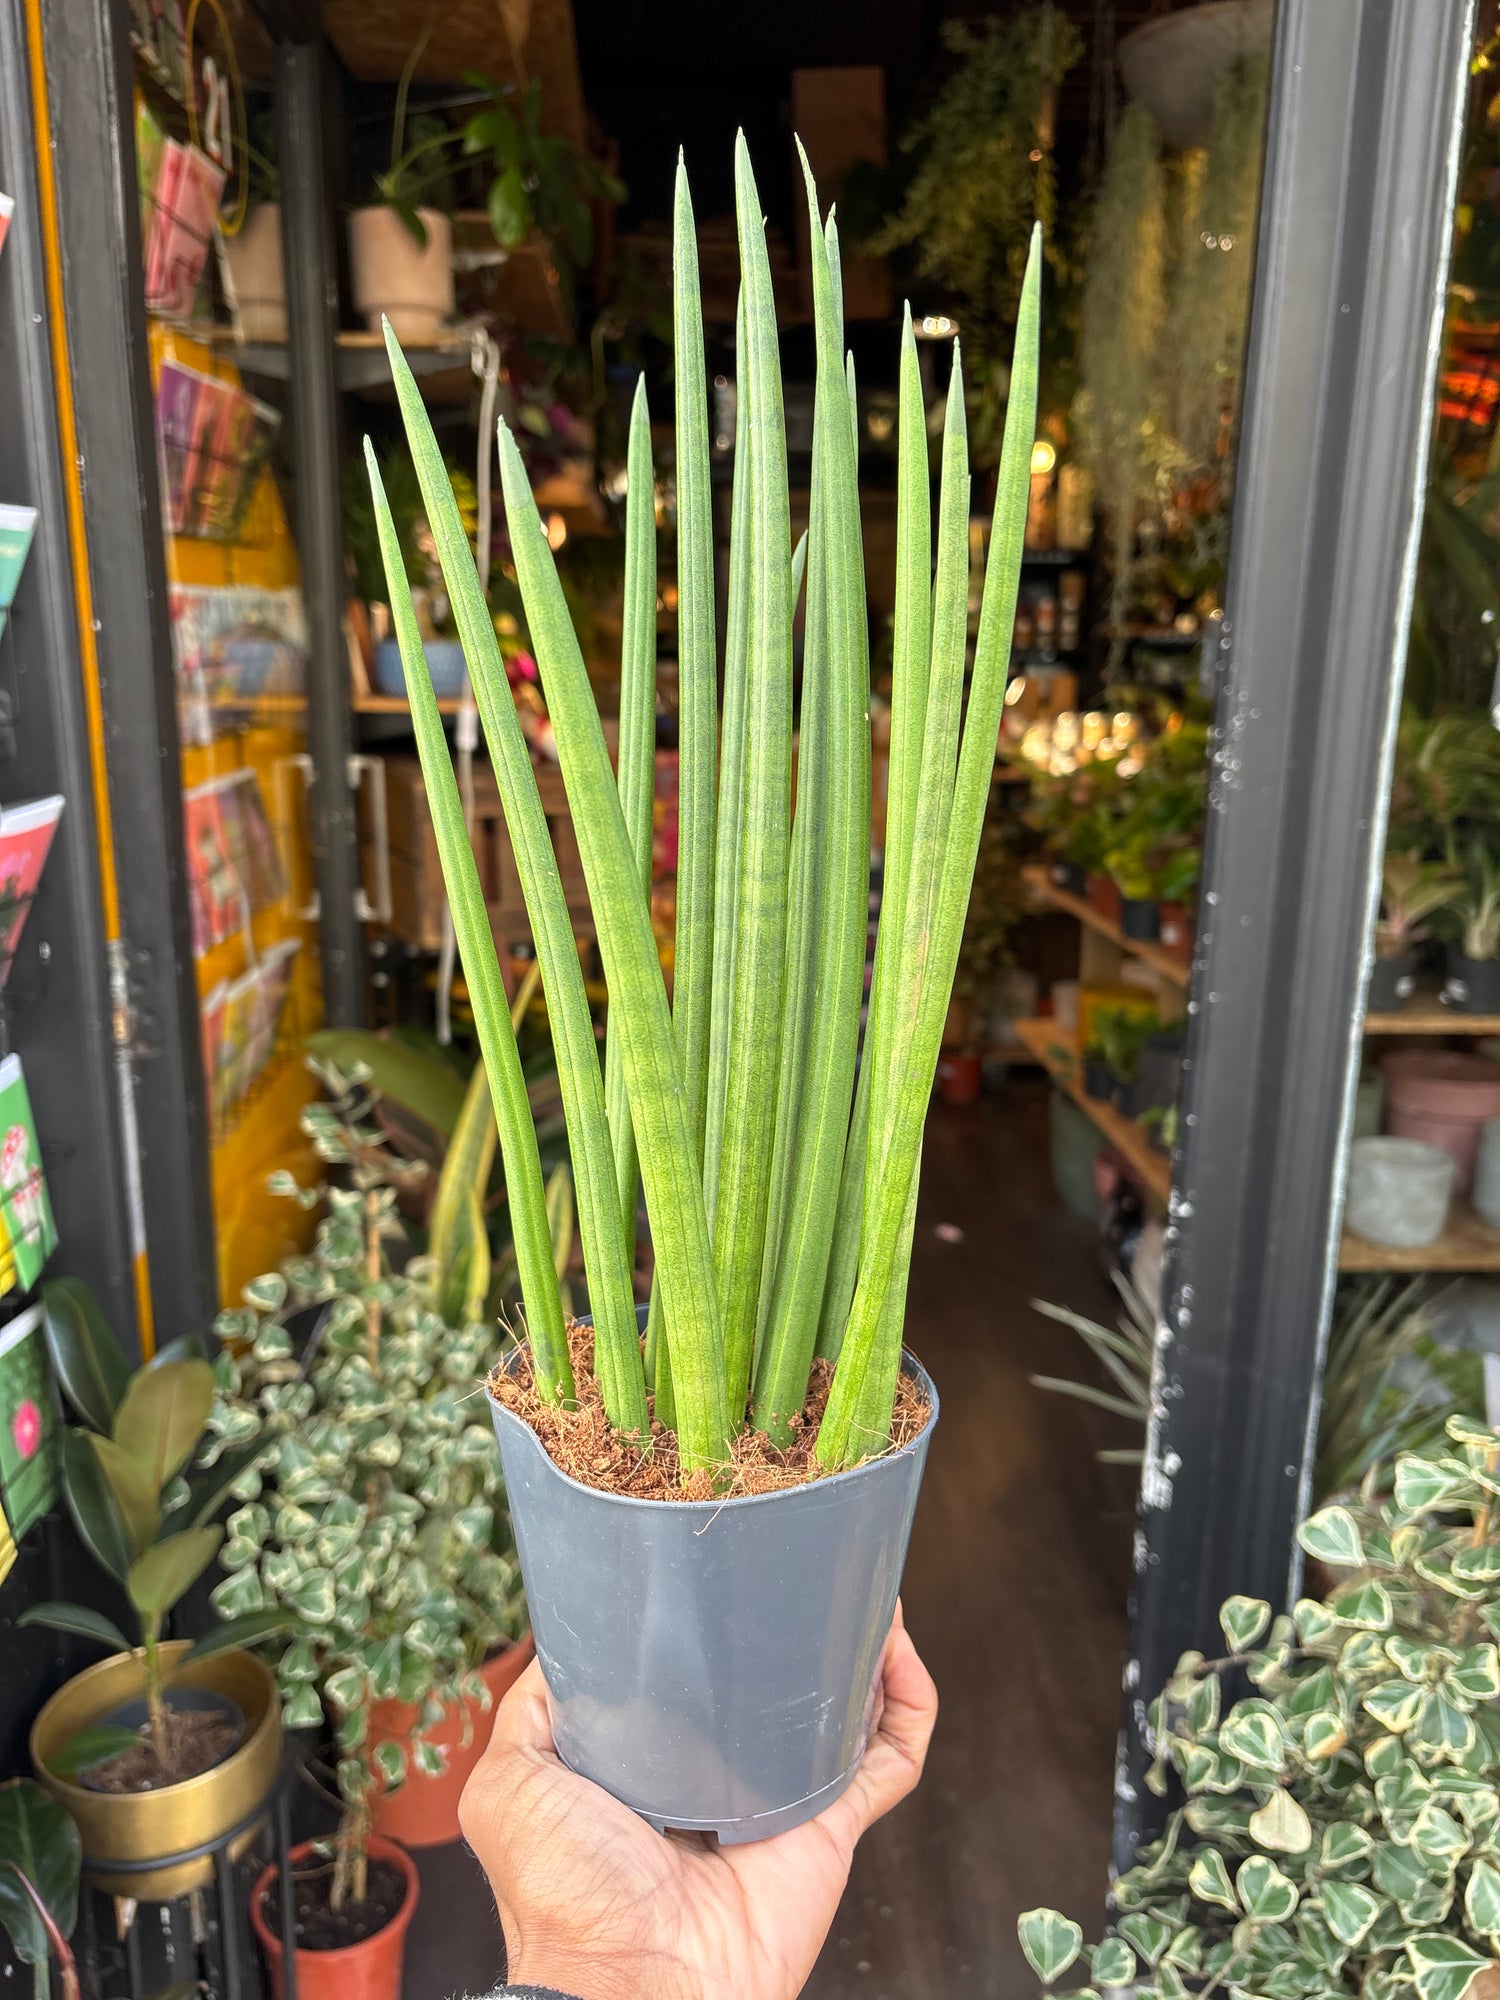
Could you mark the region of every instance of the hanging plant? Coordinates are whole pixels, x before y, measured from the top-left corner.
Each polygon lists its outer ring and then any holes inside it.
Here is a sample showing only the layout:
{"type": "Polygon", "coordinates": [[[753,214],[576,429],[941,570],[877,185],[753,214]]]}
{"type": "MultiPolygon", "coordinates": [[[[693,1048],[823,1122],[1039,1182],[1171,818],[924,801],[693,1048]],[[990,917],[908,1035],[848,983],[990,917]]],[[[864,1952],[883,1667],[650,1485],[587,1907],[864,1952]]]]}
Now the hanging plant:
{"type": "Polygon", "coordinates": [[[1171,325],[1175,362],[1170,421],[1185,458],[1194,471],[1217,469],[1227,482],[1234,399],[1240,372],[1248,312],[1268,79],[1268,56],[1263,51],[1230,65],[1216,85],[1212,134],[1196,180],[1198,196],[1184,233],[1181,255],[1173,275],[1171,325]]]}
{"type": "Polygon", "coordinates": [[[1094,478],[1097,503],[1116,550],[1109,624],[1117,631],[1125,625],[1130,598],[1135,517],[1140,508],[1156,502],[1175,457],[1164,421],[1161,349],[1166,313],[1167,182],[1156,125],[1143,106],[1130,106],[1122,118],[1094,210],[1083,310],[1079,393],[1074,409],[1083,461],[1094,478]]]}
{"type": "Polygon", "coordinates": [[[957,22],[946,24],[942,38],[956,65],[901,140],[901,151],[914,165],[900,209],[861,243],[874,256],[913,250],[916,273],[955,295],[976,404],[972,442],[976,457],[986,464],[998,456],[1011,334],[1017,316],[1032,224],[1041,223],[1047,269],[1054,280],[1069,278],[1073,264],[1057,231],[1053,117],[1056,87],[1084,53],[1081,37],[1062,11],[1043,4],[979,30],[957,22]]]}

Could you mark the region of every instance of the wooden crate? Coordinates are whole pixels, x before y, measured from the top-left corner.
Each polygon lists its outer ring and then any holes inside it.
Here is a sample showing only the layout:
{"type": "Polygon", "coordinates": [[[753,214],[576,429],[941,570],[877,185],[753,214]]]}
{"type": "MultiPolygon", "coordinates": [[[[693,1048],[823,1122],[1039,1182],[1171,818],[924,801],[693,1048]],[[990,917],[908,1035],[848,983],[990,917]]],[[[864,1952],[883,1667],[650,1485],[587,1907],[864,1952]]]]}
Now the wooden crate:
{"type": "MultiPolygon", "coordinates": [[[[419,762],[413,755],[385,758],[392,911],[389,929],[401,940],[422,951],[440,949],[445,889],[419,762]]],[[[474,773],[475,810],[472,843],[491,927],[505,965],[509,945],[531,933],[517,867],[492,770],[486,760],[476,759],[474,773]]],[[[578,847],[558,769],[539,760],[533,765],[574,930],[577,935],[592,937],[594,932],[578,847]]]]}

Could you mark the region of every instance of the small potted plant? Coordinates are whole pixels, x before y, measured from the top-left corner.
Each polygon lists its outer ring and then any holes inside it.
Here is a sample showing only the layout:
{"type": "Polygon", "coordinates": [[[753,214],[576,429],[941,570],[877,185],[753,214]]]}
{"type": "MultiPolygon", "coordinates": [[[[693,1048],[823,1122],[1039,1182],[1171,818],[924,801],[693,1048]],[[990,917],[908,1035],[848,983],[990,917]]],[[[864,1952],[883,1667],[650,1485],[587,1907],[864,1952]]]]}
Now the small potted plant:
{"type": "Polygon", "coordinates": [[[283,1628],[284,1618],[267,1612],[219,1623],[197,1641],[163,1637],[174,1609],[216,1556],[225,1532],[216,1517],[233,1493],[253,1487],[265,1433],[259,1420],[245,1427],[232,1453],[203,1442],[213,1396],[212,1369],[198,1356],[167,1354],[132,1374],[92,1295],[77,1281],[59,1278],[43,1287],[47,1343],[56,1378],[80,1421],[62,1434],[63,1493],[81,1539],[108,1576],[122,1588],[139,1624],[135,1640],[93,1607],[52,1601],[29,1606],[17,1623],[52,1627],[102,1644],[112,1656],[71,1679],[42,1707],[30,1734],[36,1776],[77,1821],[99,1885],[121,1895],[167,1897],[194,1887],[210,1876],[211,1859],[175,1860],[254,1816],[276,1782],[281,1754],[280,1706],[269,1670],[244,1648],[283,1628]],[[111,1876],[110,1863],[134,1865],[111,1876]]]}
{"type": "Polygon", "coordinates": [[[354,210],[349,219],[349,253],[354,305],[374,332],[387,317],[402,339],[413,345],[431,345],[440,338],[454,311],[452,224],[447,211],[451,197],[451,152],[458,136],[445,120],[427,113],[408,118],[409,92],[431,30],[423,30],[402,71],[395,98],[389,165],[374,180],[375,200],[354,210]]]}
{"type": "MultiPolygon", "coordinates": [[[[220,1315],[212,1430],[230,1447],[268,1407],[272,1413],[261,1491],[230,1516],[215,1604],[227,1615],[281,1614],[293,1633],[276,1666],[289,1727],[332,1726],[340,1823],[326,1853],[314,1842],[296,1849],[297,1989],[303,2000],[341,1993],[357,1974],[371,1991],[399,1991],[404,1939],[417,1899],[417,1874],[403,1847],[374,1830],[385,1800],[445,1776],[450,1751],[466,1752],[493,1696],[525,1662],[514,1642],[524,1623],[515,1558],[510,1554],[492,1436],[470,1389],[493,1353],[493,1330],[472,1312],[451,1326],[439,1307],[444,1266],[435,1255],[394,1265],[391,1250],[406,1243],[397,1194],[427,1170],[390,1152],[362,1071],[315,1064],[332,1098],[303,1112],[303,1128],[346,1184],[300,1191],[288,1175],[273,1176],[273,1189],[308,1205],[329,1204],[312,1249],[247,1287],[244,1306],[220,1315]],[[311,1306],[317,1319],[300,1352],[291,1325],[311,1306]],[[480,1669],[497,1652],[505,1671],[480,1669]]],[[[279,1885],[269,1868],[252,1893],[252,1921],[278,1980],[281,1961],[279,1885]]],[[[446,1787],[411,1802],[412,1822],[424,1844],[457,1834],[441,1817],[456,1806],[446,1787]]],[[[471,1239],[472,1258],[455,1263],[459,1289],[482,1309],[490,1284],[481,1221],[471,1239]]]]}
{"type": "Polygon", "coordinates": [[[1344,1579],[1321,1601],[1306,1596],[1281,1618],[1263,1600],[1231,1596],[1220,1609],[1224,1654],[1213,1661],[1189,1651],[1148,1715],[1155,1760],[1147,1783],[1171,1802],[1163,1834],[1113,1886],[1114,1922],[1101,1944],[1085,1949],[1081,1926],[1053,1909],[1030,1910],[1018,1920],[1022,1951],[1046,1989],[1072,1975],[1097,1992],[1128,1989],[1142,2000],[1184,2000],[1189,1993],[1408,1996],[1413,2000],[1478,2000],[1492,1980],[1500,1946],[1500,1873],[1493,1842],[1500,1757],[1500,1542],[1492,1503],[1500,1462],[1500,1432],[1455,1416],[1437,1449],[1396,1459],[1393,1481],[1372,1474],[1355,1502],[1324,1507],[1298,1531],[1305,1552],[1344,1579]]]}
{"type": "Polygon", "coordinates": [[[1443,994],[1444,1002],[1462,1012],[1500,1016],[1500,851],[1475,841],[1466,854],[1461,883],[1448,906],[1461,928],[1458,948],[1448,947],[1447,974],[1443,994]]]}
{"type": "Polygon", "coordinates": [[[46,1969],[53,1959],[58,1965],[61,2000],[79,2000],[80,1985],[69,1941],[76,1921],[82,1847],[78,1829],[66,1811],[41,1786],[22,1778],[0,1783],[0,1921],[21,1964],[33,1966],[36,1991],[44,2000],[51,1991],[46,1969]]]}
{"type": "Polygon", "coordinates": [[[1381,911],[1375,927],[1375,957],[1366,998],[1370,1012],[1394,1012],[1408,999],[1414,989],[1419,947],[1431,936],[1426,920],[1438,911],[1451,906],[1461,883],[1458,871],[1447,864],[1424,861],[1416,852],[1387,850],[1383,865],[1381,911]]]}
{"type": "Polygon", "coordinates": [[[1094,1009],[1093,1031],[1110,1080],[1110,1100],[1125,1117],[1134,1117],[1142,1106],[1137,1102],[1142,1049],[1161,1029],[1160,1019],[1154,1011],[1135,1007],[1106,1005],[1094,1009]]]}
{"type": "MultiPolygon", "coordinates": [[[[610,988],[610,1047],[623,1089],[602,1080],[574,942],[502,661],[415,378],[390,340],[397,393],[462,636],[542,963],[569,1135],[593,1325],[566,1329],[558,1302],[535,1142],[476,868],[372,454],[372,476],[426,788],[499,1125],[525,1311],[525,1341],[490,1377],[494,1420],[559,1754],[659,1825],[754,1840],[810,1818],[843,1792],[857,1767],[937,1396],[901,1343],[919,1151],[993,771],[1014,612],[1034,432],[1039,258],[1034,241],[1023,288],[991,550],[966,706],[968,486],[962,371],[955,358],[943,444],[934,587],[923,395],[910,317],[902,340],[896,626],[885,888],[861,1078],[855,1085],[868,914],[870,736],[858,490],[838,287],[837,241],[808,176],[818,380],[807,585],[823,611],[804,681],[795,821],[791,793],[791,551],[778,340],[761,203],[742,138],[735,171],[743,291],[725,710],[719,750],[706,369],[691,206],[680,166],[675,211],[680,787],[674,993],[670,1009],[650,921],[636,765],[623,754],[617,781],[550,551],[511,435],[499,439],[509,531],[610,988]],[[630,1280],[638,1167],[655,1245],[657,1310],[641,1341],[630,1280]]],[[[639,392],[632,425],[621,706],[639,699],[654,657],[655,545],[648,412],[639,392]]]]}

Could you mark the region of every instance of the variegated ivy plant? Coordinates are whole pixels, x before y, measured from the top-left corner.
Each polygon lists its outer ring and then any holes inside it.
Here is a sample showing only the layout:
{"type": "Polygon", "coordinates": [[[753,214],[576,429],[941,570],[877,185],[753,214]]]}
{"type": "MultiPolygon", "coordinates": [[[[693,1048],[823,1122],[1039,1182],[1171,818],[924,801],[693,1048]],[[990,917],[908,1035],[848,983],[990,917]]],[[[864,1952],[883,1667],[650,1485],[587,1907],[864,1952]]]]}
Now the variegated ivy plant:
{"type": "Polygon", "coordinates": [[[1388,1500],[1373,1472],[1356,1506],[1330,1505],[1302,1524],[1300,1543],[1317,1564],[1350,1574],[1329,1596],[1274,1619],[1264,1601],[1232,1597],[1221,1610],[1225,1658],[1187,1654],[1150,1714],[1155,1753],[1152,1789],[1186,1797],[1169,1815],[1163,1835],[1115,1885],[1115,1926],[1101,1944],[1084,1951],[1080,1926],[1053,1909],[1032,1910],[1019,1920],[1022,1948],[1045,1987],[1054,1987],[1083,1961],[1086,1994],[1122,1988],[1164,2000],[1222,1992],[1232,2000],[1458,2000],[1488,1998],[1500,1977],[1500,1565],[1500,1433],[1454,1416],[1444,1447],[1398,1458],[1388,1500]],[[1257,1692],[1233,1701],[1229,1691],[1246,1676],[1257,1692]]]}
{"type": "MultiPolygon", "coordinates": [[[[760,201],[742,136],[735,161],[741,275],[737,417],[722,717],[719,710],[706,368],[692,204],[679,162],[674,238],[680,791],[675,982],[670,1010],[648,913],[656,563],[650,423],[641,385],[629,445],[619,767],[615,774],[552,556],[513,438],[500,426],[500,462],[511,544],[581,854],[611,1001],[602,1078],[576,948],[529,759],[466,536],[415,378],[387,329],[395,385],[516,854],[554,1031],[605,1409],[620,1432],[640,1433],[654,1413],[677,1432],[684,1472],[721,1466],[746,1419],[782,1445],[804,1404],[815,1354],[837,1361],[816,1455],[831,1470],[885,1448],[898,1373],[921,1139],[989,791],[1008,666],[1035,420],[1040,250],[1033,239],[1021,299],[982,615],[965,692],[970,486],[962,370],[954,353],[934,537],[923,392],[909,313],[901,352],[891,756],[883,905],[866,1054],[855,1080],[868,902],[870,758],[867,635],[852,368],[844,350],[837,233],[808,176],[817,373],[795,816],[792,795],[792,625],[802,566],[792,543],[778,333],[760,201]],[[643,1362],[630,1281],[639,1173],[655,1248],[656,1294],[643,1362]]],[[[485,908],[390,513],[372,452],[369,466],[395,625],[456,933],[498,1117],[526,1318],[540,1394],[566,1402],[575,1386],[550,1261],[537,1153],[485,908]]]]}
{"type": "Polygon", "coordinates": [[[337,1847],[334,1903],[362,1896],[373,1784],[395,1787],[411,1765],[429,1775],[442,1769],[442,1752],[423,1735],[463,1693],[489,1702],[476,1668],[486,1654],[524,1629],[524,1605],[486,1406],[472,1391],[494,1354],[494,1329],[478,1320],[451,1327],[439,1309],[439,1265],[429,1257],[393,1269],[389,1246],[405,1238],[395,1205],[401,1181],[421,1171],[387,1151],[360,1074],[318,1067],[334,1102],[310,1106],[301,1120],[320,1156],[338,1169],[341,1184],[303,1192],[287,1174],[272,1177],[277,1190],[310,1205],[328,1202],[312,1251],[246,1287],[244,1306],[219,1315],[216,1399],[208,1423],[222,1452],[257,1432],[270,1442],[229,1521],[215,1603],[226,1616],[281,1608],[296,1622],[277,1669],[289,1726],[333,1723],[339,1796],[345,1809],[337,1847]],[[419,1707],[417,1732],[407,1741],[380,1740],[369,1727],[371,1702],[394,1697],[419,1707]],[[306,1306],[324,1308],[300,1353],[285,1322],[306,1306]]]}

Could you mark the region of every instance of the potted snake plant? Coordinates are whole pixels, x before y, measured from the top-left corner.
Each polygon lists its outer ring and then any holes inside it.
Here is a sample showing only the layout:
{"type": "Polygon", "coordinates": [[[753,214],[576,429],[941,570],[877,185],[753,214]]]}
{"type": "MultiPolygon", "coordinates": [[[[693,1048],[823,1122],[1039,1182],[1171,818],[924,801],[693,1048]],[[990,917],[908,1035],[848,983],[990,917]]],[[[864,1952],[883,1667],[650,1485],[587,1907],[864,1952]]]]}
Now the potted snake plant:
{"type": "Polygon", "coordinates": [[[658,1825],[749,1841],[800,1823],[837,1798],[859,1766],[938,1394],[901,1342],[921,1142],[984,817],[1008,667],[1035,421],[1040,239],[1032,241],[1020,312],[983,607],[965,705],[969,482],[962,369],[954,357],[934,536],[920,373],[909,315],[901,342],[895,640],[886,868],[869,1029],[856,1079],[868,902],[869,691],[852,383],[844,352],[837,235],[808,174],[817,357],[812,510],[805,548],[791,548],[778,339],[761,203],[742,136],[735,164],[741,274],[737,428],[722,720],[718,714],[707,387],[692,202],[679,161],[674,223],[680,688],[680,834],[674,991],[669,1005],[648,908],[656,560],[648,409],[638,393],[630,440],[618,779],[516,442],[502,426],[499,446],[509,531],[612,997],[602,1076],[570,923],[531,767],[470,552],[415,379],[388,332],[396,389],[488,740],[542,968],[570,1143],[593,1324],[568,1327],[558,1301],[537,1149],[484,902],[374,454],[367,452],[426,788],[499,1128],[525,1312],[524,1338],[490,1377],[493,1416],[559,1754],[658,1825]],[[795,817],[791,792],[793,606],[804,563],[809,615],[795,817]],[[655,1292],[642,1339],[630,1282],[639,1184],[655,1251],[655,1292]]]}

